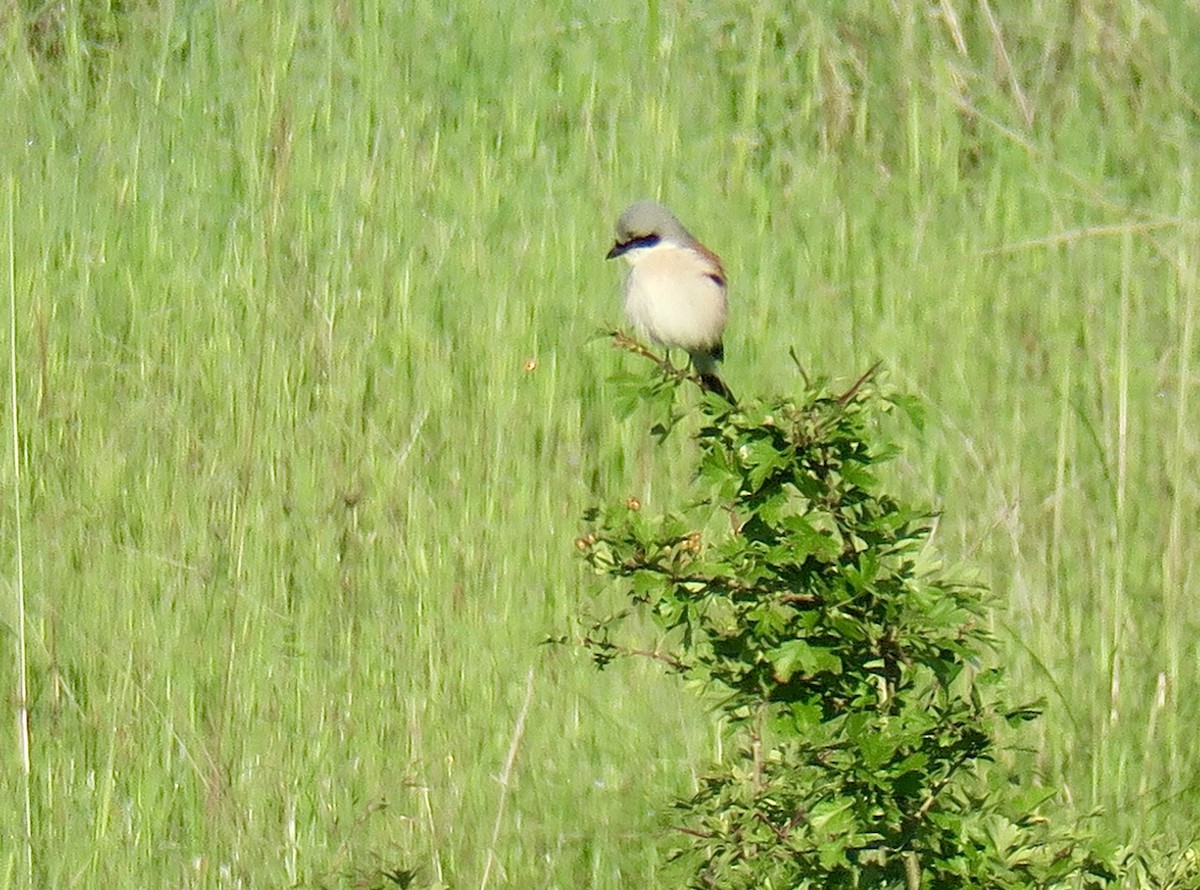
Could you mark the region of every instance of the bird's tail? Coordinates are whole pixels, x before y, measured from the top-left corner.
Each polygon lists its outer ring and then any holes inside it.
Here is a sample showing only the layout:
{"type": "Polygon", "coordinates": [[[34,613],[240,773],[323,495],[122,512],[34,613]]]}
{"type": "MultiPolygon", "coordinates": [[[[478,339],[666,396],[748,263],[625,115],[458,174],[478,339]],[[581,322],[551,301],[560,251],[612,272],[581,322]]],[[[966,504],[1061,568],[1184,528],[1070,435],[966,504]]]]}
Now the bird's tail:
{"type": "Polygon", "coordinates": [[[718,361],[723,355],[723,349],[719,343],[715,350],[709,352],[698,352],[690,353],[693,363],[700,377],[702,389],[708,392],[713,392],[718,394],[732,405],[736,403],[735,397],[717,373],[718,361]]]}
{"type": "Polygon", "coordinates": [[[702,388],[706,391],[717,393],[728,402],[732,405],[736,405],[736,399],[731,391],[719,376],[713,373],[703,373],[700,375],[702,388]]]}

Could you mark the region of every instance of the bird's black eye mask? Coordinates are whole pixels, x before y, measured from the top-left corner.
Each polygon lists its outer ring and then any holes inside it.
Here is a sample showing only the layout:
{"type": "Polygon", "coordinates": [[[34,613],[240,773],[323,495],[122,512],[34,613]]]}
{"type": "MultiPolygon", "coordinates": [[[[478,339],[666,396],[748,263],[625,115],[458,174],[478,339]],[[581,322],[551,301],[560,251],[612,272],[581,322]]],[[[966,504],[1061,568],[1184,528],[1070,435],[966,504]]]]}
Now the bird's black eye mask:
{"type": "Polygon", "coordinates": [[[626,241],[618,243],[608,252],[607,258],[614,258],[634,249],[652,247],[661,242],[661,236],[656,234],[648,234],[648,235],[633,237],[626,241]]]}

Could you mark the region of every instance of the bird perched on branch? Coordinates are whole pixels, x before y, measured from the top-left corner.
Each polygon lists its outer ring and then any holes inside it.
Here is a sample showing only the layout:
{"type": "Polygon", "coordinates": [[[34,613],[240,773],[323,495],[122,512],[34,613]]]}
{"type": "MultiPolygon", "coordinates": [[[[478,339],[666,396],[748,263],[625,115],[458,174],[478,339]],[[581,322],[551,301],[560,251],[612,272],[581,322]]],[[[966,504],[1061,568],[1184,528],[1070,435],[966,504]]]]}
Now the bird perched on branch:
{"type": "Polygon", "coordinates": [[[718,374],[718,364],[724,357],[722,341],[728,309],[726,277],[719,257],[693,237],[667,208],[650,201],[638,201],[625,209],[616,223],[616,242],[606,258],[624,257],[630,266],[623,287],[624,306],[627,317],[639,332],[665,348],[681,348],[688,353],[705,390],[715,392],[733,404],[733,395],[718,374]]]}

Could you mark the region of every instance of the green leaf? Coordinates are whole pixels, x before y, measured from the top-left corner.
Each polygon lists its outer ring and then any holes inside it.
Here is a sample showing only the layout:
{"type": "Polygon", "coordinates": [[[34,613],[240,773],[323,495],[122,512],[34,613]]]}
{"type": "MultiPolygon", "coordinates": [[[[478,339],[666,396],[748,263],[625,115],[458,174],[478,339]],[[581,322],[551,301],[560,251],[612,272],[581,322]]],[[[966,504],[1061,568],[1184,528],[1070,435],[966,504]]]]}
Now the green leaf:
{"type": "Polygon", "coordinates": [[[889,397],[889,401],[899,408],[918,432],[924,432],[926,419],[926,413],[923,401],[916,396],[895,394],[889,397]]]}
{"type": "Polygon", "coordinates": [[[892,759],[902,740],[889,733],[879,731],[859,733],[855,740],[864,758],[864,764],[870,769],[878,768],[892,759]]]}
{"type": "Polygon", "coordinates": [[[793,702],[790,706],[790,714],[795,733],[800,736],[806,736],[812,734],[813,730],[820,724],[824,711],[819,702],[793,702]]]}
{"type": "Polygon", "coordinates": [[[755,493],[760,489],[768,476],[786,465],[786,458],[779,450],[770,436],[759,436],[744,441],[737,450],[739,460],[747,477],[749,493],[755,493]]]}
{"type": "Polygon", "coordinates": [[[841,550],[839,542],[830,534],[818,529],[804,517],[792,516],[782,523],[787,532],[787,542],[793,559],[797,562],[802,562],[810,555],[819,561],[827,563],[835,561],[839,557],[841,550]]]}
{"type": "Polygon", "coordinates": [[[877,480],[874,474],[863,464],[856,462],[848,462],[843,465],[841,471],[842,478],[849,484],[862,489],[870,489],[876,486],[877,480]]]}
{"type": "Polygon", "coordinates": [[[813,676],[822,672],[841,673],[842,661],[833,651],[825,647],[809,645],[805,640],[789,640],[772,651],[768,656],[777,680],[782,683],[787,683],[795,673],[799,672],[806,676],[813,676]]]}
{"type": "Polygon", "coordinates": [[[853,811],[855,803],[853,799],[845,797],[834,797],[816,804],[809,813],[808,822],[815,829],[820,830],[828,834],[833,834],[847,831],[853,827],[855,822],[853,811]]]}

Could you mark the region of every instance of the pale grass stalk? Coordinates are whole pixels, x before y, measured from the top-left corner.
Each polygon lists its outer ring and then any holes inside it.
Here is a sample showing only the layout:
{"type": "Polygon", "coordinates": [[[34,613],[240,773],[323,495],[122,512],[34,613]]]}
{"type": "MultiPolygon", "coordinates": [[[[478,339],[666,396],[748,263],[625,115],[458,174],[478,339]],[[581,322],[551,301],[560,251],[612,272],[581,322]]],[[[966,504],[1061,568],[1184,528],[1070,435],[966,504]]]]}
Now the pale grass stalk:
{"type": "Polygon", "coordinates": [[[749,69],[740,115],[739,132],[736,142],[736,153],[733,168],[737,181],[743,178],[757,136],[759,107],[761,95],[763,58],[764,54],[766,2],[758,2],[754,7],[751,15],[750,32],[752,39],[749,69]]]}
{"type": "Polygon", "coordinates": [[[429,414],[429,409],[427,408],[422,410],[418,416],[411,421],[409,439],[399,451],[395,452],[397,469],[403,466],[406,462],[412,449],[416,443],[429,414]]]}
{"type": "MultiPolygon", "coordinates": [[[[1050,583],[1057,603],[1061,591],[1062,559],[1064,545],[1064,519],[1067,496],[1067,469],[1072,446],[1069,435],[1073,418],[1071,402],[1072,372],[1073,363],[1065,362],[1063,366],[1058,430],[1055,461],[1055,492],[1052,504],[1050,563],[1050,583]]],[[[1077,644],[1077,640],[1068,640],[1071,645],[1077,644]]]]}
{"type": "Polygon", "coordinates": [[[942,18],[948,29],[958,54],[966,58],[970,56],[959,18],[949,0],[940,0],[939,4],[942,12],[942,18]]]}
{"type": "Polygon", "coordinates": [[[660,35],[661,29],[661,10],[658,0],[648,0],[646,14],[646,46],[647,58],[654,59],[660,50],[661,39],[660,35]]]}
{"type": "MultiPolygon", "coordinates": [[[[431,843],[431,854],[437,887],[444,885],[444,869],[440,851],[442,845],[432,805],[430,790],[428,782],[422,782],[418,787],[426,825],[431,843]]],[[[418,714],[418,707],[424,709],[426,703],[413,700],[410,704],[410,715],[409,724],[412,729],[410,739],[412,759],[414,763],[422,763],[424,758],[421,732],[423,713],[418,714]]]]}
{"type": "MultiPolygon", "coordinates": [[[[426,822],[429,828],[431,837],[437,838],[435,821],[429,791],[429,787],[426,783],[420,787],[422,804],[425,812],[426,822]]],[[[436,879],[439,886],[443,884],[444,878],[444,873],[441,856],[435,846],[432,855],[436,879]]]]}
{"type": "Polygon", "coordinates": [[[1127,496],[1129,469],[1129,334],[1131,319],[1133,247],[1132,234],[1127,232],[1122,236],[1117,378],[1116,509],[1114,532],[1114,559],[1112,597],[1109,607],[1109,618],[1111,622],[1110,657],[1112,668],[1110,694],[1109,723],[1114,726],[1119,720],[1120,708],[1117,660],[1120,656],[1122,645],[1122,630],[1125,624],[1122,615],[1126,598],[1126,576],[1128,546],[1127,496]]]}
{"type": "Polygon", "coordinates": [[[1017,78],[1013,64],[1006,48],[1001,28],[993,13],[988,0],[980,0],[980,4],[988,23],[995,45],[996,54],[1021,112],[1022,117],[1027,128],[1031,128],[1034,121],[1034,113],[1017,78]]]}
{"type": "Polygon", "coordinates": [[[1092,238],[1119,236],[1124,236],[1130,233],[1149,233],[1164,229],[1177,228],[1185,229],[1195,225],[1196,220],[1184,217],[1168,217],[1150,220],[1080,227],[1051,233],[1042,237],[1020,241],[978,251],[976,255],[982,257],[999,255],[1037,248],[1048,248],[1061,246],[1092,238]]]}
{"type": "MultiPolygon", "coordinates": [[[[941,16],[950,34],[951,38],[960,57],[969,61],[969,52],[958,16],[949,0],[940,0],[941,16]]],[[[963,67],[952,65],[947,70],[957,97],[959,101],[966,101],[965,97],[969,95],[969,86],[963,72],[963,67]]]]}
{"type": "Polygon", "coordinates": [[[285,802],[285,829],[284,866],[290,886],[295,886],[299,884],[298,862],[299,848],[296,823],[297,799],[296,791],[293,787],[293,792],[289,794],[285,802]]]}
{"type": "Polygon", "coordinates": [[[525,696],[514,729],[504,766],[499,777],[501,791],[484,871],[481,881],[480,890],[485,890],[489,882],[493,864],[496,859],[495,851],[498,841],[505,810],[510,780],[523,733],[529,707],[533,696],[534,680],[533,670],[531,668],[527,674],[525,696]]]}
{"type": "Polygon", "coordinates": [[[12,433],[14,533],[16,579],[14,587],[14,597],[16,606],[17,682],[15,697],[17,712],[17,738],[22,774],[25,867],[28,886],[33,886],[32,816],[31,793],[31,750],[28,705],[28,678],[26,632],[25,593],[24,589],[20,457],[19,449],[17,385],[15,267],[15,181],[10,174],[8,185],[7,218],[8,244],[7,259],[8,285],[10,300],[10,404],[12,433]]]}
{"type": "Polygon", "coordinates": [[[1143,747],[1144,751],[1142,773],[1138,788],[1138,795],[1146,795],[1150,790],[1149,781],[1151,760],[1159,753],[1156,743],[1158,717],[1167,705],[1168,682],[1166,673],[1161,671],[1156,676],[1155,692],[1149,713],[1143,747]]]}
{"type": "Polygon", "coordinates": [[[1133,246],[1132,233],[1124,232],[1121,241],[1121,275],[1117,326],[1116,423],[1114,448],[1116,468],[1114,513],[1111,526],[1110,541],[1112,557],[1111,580],[1106,601],[1101,602],[1099,612],[1101,648],[1101,663],[1108,671],[1107,719],[1098,737],[1098,756],[1093,768],[1093,791],[1099,789],[1104,772],[1111,770],[1110,753],[1115,745],[1119,750],[1116,727],[1121,718],[1122,702],[1122,639],[1125,622],[1122,613],[1126,595],[1125,575],[1127,568],[1128,542],[1127,502],[1129,451],[1128,431],[1129,421],[1129,329],[1131,317],[1132,261],[1133,246]]]}
{"type": "MultiPolygon", "coordinates": [[[[1171,498],[1167,545],[1163,558],[1164,579],[1163,605],[1165,641],[1160,651],[1165,654],[1167,684],[1182,681],[1181,670],[1184,642],[1180,637],[1180,629],[1184,627],[1186,575],[1187,531],[1190,527],[1189,516],[1194,515],[1195,503],[1189,503],[1187,481],[1194,473],[1190,451],[1194,440],[1194,427],[1189,421],[1189,393],[1193,385],[1195,370],[1192,365],[1195,342],[1195,306],[1199,291],[1196,261],[1190,245],[1192,238],[1181,238],[1176,266],[1181,312],[1175,399],[1175,426],[1171,451],[1168,461],[1174,490],[1171,498]]],[[[1179,736],[1177,731],[1168,731],[1171,742],[1170,758],[1172,774],[1178,774],[1179,736]]],[[[1178,730],[1173,720],[1169,730],[1178,730]]]]}

